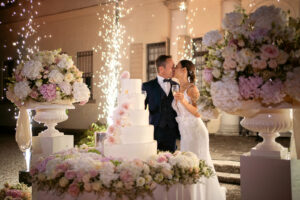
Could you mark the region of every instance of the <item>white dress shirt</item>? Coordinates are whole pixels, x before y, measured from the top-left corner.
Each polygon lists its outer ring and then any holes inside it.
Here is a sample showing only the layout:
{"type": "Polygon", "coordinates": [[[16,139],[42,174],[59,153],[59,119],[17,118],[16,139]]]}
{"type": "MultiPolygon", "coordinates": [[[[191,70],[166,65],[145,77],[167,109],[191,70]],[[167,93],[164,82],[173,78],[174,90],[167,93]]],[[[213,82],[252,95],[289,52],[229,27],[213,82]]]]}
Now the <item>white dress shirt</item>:
{"type": "Polygon", "coordinates": [[[160,77],[162,76],[157,75],[158,82],[159,84],[166,94],[168,97],[168,95],[170,91],[171,86],[170,82],[164,82],[162,81],[166,78],[160,77]]]}

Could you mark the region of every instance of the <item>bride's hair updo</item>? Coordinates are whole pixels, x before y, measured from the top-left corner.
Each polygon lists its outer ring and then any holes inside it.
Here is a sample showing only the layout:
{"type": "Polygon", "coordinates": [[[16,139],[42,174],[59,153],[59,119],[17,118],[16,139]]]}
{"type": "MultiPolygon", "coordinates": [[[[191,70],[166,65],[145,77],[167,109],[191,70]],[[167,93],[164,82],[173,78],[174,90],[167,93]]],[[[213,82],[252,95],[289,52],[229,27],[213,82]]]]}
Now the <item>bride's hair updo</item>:
{"type": "Polygon", "coordinates": [[[186,68],[187,70],[187,76],[190,83],[195,83],[195,66],[191,61],[187,60],[181,60],[180,63],[182,67],[182,68],[186,68]]]}

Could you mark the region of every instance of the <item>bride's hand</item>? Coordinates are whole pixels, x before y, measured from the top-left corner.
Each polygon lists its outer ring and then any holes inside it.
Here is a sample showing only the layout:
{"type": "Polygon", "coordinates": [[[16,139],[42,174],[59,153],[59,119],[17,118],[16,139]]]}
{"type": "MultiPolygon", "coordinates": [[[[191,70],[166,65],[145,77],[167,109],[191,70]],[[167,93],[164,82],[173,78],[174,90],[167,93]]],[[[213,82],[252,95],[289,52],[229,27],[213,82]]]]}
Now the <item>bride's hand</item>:
{"type": "Polygon", "coordinates": [[[182,102],[184,99],[184,94],[180,92],[176,92],[174,95],[174,99],[180,102],[182,102]]]}

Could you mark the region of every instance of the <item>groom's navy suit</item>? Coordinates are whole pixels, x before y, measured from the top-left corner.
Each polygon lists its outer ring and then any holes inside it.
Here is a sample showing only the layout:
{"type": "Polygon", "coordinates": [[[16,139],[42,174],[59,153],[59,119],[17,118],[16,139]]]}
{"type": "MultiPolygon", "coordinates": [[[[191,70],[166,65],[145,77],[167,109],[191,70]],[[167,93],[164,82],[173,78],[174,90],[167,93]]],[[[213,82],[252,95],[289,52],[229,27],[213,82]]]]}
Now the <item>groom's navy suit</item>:
{"type": "MultiPolygon", "coordinates": [[[[175,119],[177,115],[172,106],[172,102],[174,98],[171,89],[167,97],[166,94],[159,84],[157,78],[144,83],[141,89],[147,92],[147,96],[145,102],[145,108],[148,104],[150,114],[149,119],[150,124],[154,125],[154,139],[157,140],[158,145],[158,149],[164,151],[169,151],[174,152],[176,149],[176,139],[180,139],[180,133],[179,135],[178,125],[175,119]]],[[[178,83],[170,81],[171,86],[178,83]]]]}

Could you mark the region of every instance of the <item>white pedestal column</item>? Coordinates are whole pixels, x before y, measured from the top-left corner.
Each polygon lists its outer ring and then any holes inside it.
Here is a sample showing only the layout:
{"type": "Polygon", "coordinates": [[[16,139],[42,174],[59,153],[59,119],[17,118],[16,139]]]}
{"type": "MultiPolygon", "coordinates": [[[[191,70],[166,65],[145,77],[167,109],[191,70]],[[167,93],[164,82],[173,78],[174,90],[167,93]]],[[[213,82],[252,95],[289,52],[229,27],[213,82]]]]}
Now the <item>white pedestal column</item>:
{"type": "Polygon", "coordinates": [[[183,1],[186,5],[186,0],[167,0],[163,3],[170,9],[171,13],[170,15],[171,20],[171,24],[170,31],[171,29],[170,36],[170,53],[172,56],[175,63],[177,63],[180,59],[178,56],[179,47],[178,40],[183,36],[187,36],[187,30],[186,19],[187,11],[185,10],[180,10],[179,7],[183,1]]]}
{"type": "Polygon", "coordinates": [[[221,123],[220,128],[218,132],[219,135],[223,135],[238,136],[239,134],[239,116],[235,115],[231,115],[224,112],[223,112],[221,116],[221,123]]]}

